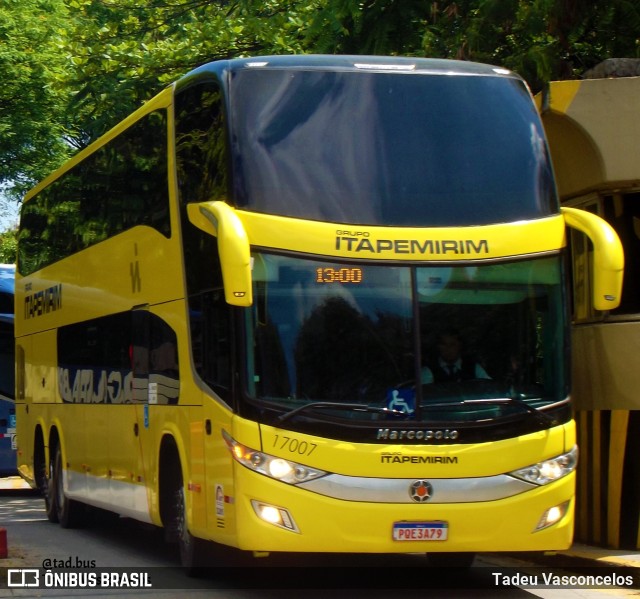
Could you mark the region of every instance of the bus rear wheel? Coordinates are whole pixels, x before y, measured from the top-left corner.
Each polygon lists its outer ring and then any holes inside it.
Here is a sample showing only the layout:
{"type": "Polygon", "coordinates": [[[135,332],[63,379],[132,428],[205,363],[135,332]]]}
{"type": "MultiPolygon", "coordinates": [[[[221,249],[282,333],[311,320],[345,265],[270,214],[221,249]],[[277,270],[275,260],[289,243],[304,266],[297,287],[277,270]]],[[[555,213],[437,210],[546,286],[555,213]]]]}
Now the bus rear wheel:
{"type": "Polygon", "coordinates": [[[55,520],[64,528],[72,528],[78,526],[82,523],[82,519],[84,507],[82,504],[67,497],[64,491],[63,478],[63,467],[62,454],[60,444],[56,448],[50,480],[49,489],[51,490],[49,494],[49,510],[56,513],[54,514],[55,520]]]}
{"type": "Polygon", "coordinates": [[[44,444],[41,434],[36,433],[36,442],[34,448],[34,471],[35,481],[37,488],[44,499],[45,505],[45,510],[48,520],[53,523],[57,523],[57,509],[55,506],[55,495],[53,483],[53,461],[47,462],[45,457],[44,444]]]}
{"type": "Polygon", "coordinates": [[[58,512],[56,499],[57,495],[55,473],[55,456],[54,459],[49,461],[48,467],[43,463],[41,467],[42,471],[42,477],[41,482],[39,485],[45,501],[45,507],[48,519],[51,523],[58,523],[58,512]],[[49,469],[46,475],[45,472],[49,469]]]}

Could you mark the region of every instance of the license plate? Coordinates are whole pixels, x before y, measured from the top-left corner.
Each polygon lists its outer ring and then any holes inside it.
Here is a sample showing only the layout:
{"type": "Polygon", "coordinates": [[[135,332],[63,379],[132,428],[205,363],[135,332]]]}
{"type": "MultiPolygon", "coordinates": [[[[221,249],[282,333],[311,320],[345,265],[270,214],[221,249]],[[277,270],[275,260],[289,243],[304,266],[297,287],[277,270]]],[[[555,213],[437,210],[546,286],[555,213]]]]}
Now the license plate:
{"type": "Polygon", "coordinates": [[[393,524],[393,540],[398,541],[445,541],[448,537],[448,523],[443,521],[431,521],[429,522],[397,522],[393,524]]]}

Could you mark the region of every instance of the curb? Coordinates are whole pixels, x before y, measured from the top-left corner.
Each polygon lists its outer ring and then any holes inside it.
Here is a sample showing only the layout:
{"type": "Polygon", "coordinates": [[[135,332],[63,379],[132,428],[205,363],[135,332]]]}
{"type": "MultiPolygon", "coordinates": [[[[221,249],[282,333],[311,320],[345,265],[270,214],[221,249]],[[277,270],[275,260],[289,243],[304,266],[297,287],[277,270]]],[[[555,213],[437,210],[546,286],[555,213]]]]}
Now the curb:
{"type": "Polygon", "coordinates": [[[622,550],[617,550],[576,544],[568,550],[556,553],[564,555],[569,558],[588,562],[592,564],[620,567],[640,568],[640,552],[629,552],[622,550]]]}
{"type": "Polygon", "coordinates": [[[511,552],[507,554],[512,558],[542,566],[591,568],[605,567],[614,568],[627,568],[640,569],[640,552],[636,552],[603,548],[579,544],[574,544],[570,549],[558,551],[536,552],[511,552]]]}

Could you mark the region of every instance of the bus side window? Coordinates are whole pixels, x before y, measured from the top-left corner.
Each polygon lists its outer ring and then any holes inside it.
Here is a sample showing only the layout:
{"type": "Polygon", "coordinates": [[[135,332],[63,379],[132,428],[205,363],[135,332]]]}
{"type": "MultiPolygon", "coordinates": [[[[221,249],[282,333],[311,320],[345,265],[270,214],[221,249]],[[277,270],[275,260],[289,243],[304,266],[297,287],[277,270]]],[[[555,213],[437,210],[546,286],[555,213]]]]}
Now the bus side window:
{"type": "Polygon", "coordinates": [[[176,95],[175,108],[176,132],[176,157],[178,184],[181,204],[226,199],[228,182],[227,163],[227,145],[221,92],[216,81],[207,81],[187,88],[176,95]]]}
{"type": "Polygon", "coordinates": [[[588,319],[590,312],[590,299],[591,295],[590,284],[590,265],[592,262],[592,253],[591,242],[585,234],[573,229],[570,233],[571,237],[571,253],[572,257],[571,266],[573,270],[573,285],[572,294],[573,318],[578,322],[588,319]]]}
{"type": "Polygon", "coordinates": [[[127,381],[131,371],[131,358],[129,354],[132,336],[131,319],[129,312],[122,312],[103,317],[66,325],[58,328],[57,334],[58,377],[58,390],[63,402],[74,403],[112,403],[116,404],[129,403],[131,399],[130,387],[127,381]]]}
{"type": "Polygon", "coordinates": [[[186,213],[186,203],[225,199],[227,195],[227,147],[221,91],[216,81],[208,80],[193,85],[177,93],[175,103],[177,175],[182,217],[185,269],[191,328],[191,344],[193,360],[199,376],[225,400],[230,398],[231,378],[231,311],[225,301],[217,239],[205,233],[190,223],[186,213]]]}
{"type": "Polygon", "coordinates": [[[190,320],[192,324],[191,329],[191,339],[194,364],[199,375],[210,386],[225,400],[230,399],[231,377],[231,359],[232,351],[230,318],[231,310],[225,300],[223,288],[204,292],[189,298],[190,320]]]}
{"type": "Polygon", "coordinates": [[[620,306],[616,309],[611,311],[612,314],[631,314],[640,312],[640,280],[638,276],[640,269],[639,259],[640,255],[640,193],[615,194],[603,197],[604,218],[615,230],[618,235],[623,246],[625,258],[625,267],[621,300],[620,306]]]}
{"type": "Polygon", "coordinates": [[[137,226],[151,226],[167,238],[171,235],[167,178],[166,131],[166,112],[159,109],[144,116],[46,187],[23,206],[20,228],[19,272],[25,275],[137,226]]]}
{"type": "MultiPolygon", "coordinates": [[[[572,274],[571,278],[573,285],[571,290],[572,300],[572,317],[575,322],[583,322],[597,317],[601,313],[594,309],[592,300],[593,294],[592,284],[593,268],[593,245],[590,239],[583,233],[575,229],[568,230],[570,237],[570,250],[572,274]]],[[[591,198],[588,203],[578,206],[583,210],[599,215],[599,206],[598,201],[591,198]]]]}
{"type": "Polygon", "coordinates": [[[156,315],[145,310],[133,310],[133,317],[132,362],[134,395],[138,390],[138,397],[134,397],[135,400],[157,404],[177,404],[179,399],[179,374],[177,340],[176,334],[166,322],[156,315]]]}

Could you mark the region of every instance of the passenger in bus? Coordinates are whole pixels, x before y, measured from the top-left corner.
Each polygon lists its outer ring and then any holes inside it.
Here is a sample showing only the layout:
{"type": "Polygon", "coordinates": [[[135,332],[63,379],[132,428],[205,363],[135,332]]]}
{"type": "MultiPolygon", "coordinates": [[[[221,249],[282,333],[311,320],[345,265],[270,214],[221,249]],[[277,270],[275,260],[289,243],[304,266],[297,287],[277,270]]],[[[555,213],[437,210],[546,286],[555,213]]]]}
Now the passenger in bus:
{"type": "Polygon", "coordinates": [[[478,379],[491,379],[482,366],[474,359],[463,353],[463,341],[460,332],[452,328],[442,330],[436,340],[437,358],[427,366],[423,366],[421,373],[421,380],[422,384],[446,382],[455,382],[478,379]]]}

